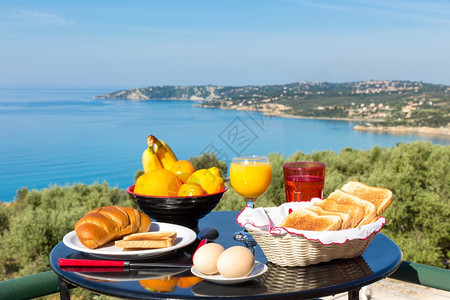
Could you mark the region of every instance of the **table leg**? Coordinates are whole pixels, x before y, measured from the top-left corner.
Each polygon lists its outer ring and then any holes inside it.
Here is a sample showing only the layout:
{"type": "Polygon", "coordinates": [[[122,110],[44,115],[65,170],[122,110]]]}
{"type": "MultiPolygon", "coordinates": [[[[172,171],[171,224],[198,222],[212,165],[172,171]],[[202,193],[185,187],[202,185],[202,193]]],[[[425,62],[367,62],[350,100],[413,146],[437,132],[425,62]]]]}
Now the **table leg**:
{"type": "Polygon", "coordinates": [[[358,300],[359,298],[359,293],[360,289],[356,289],[348,291],[348,300],[358,300]]]}
{"type": "Polygon", "coordinates": [[[69,288],[68,283],[64,281],[64,280],[59,277],[60,293],[60,299],[63,300],[70,300],[69,288]]]}

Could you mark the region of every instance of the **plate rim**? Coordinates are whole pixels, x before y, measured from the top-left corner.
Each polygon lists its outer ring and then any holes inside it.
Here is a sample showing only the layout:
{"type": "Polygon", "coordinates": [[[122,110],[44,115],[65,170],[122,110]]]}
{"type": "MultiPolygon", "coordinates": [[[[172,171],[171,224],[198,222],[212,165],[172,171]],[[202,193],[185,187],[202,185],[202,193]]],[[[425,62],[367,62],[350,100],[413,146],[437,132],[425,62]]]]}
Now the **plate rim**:
{"type": "Polygon", "coordinates": [[[219,284],[235,284],[244,282],[252,280],[257,278],[264,274],[268,269],[267,265],[259,261],[255,260],[255,264],[254,268],[255,268],[259,265],[257,264],[263,265],[263,267],[260,272],[256,273],[258,274],[250,275],[245,277],[233,278],[213,277],[218,275],[206,275],[196,270],[194,266],[191,267],[191,273],[196,276],[201,278],[207,281],[213,282],[219,284]]]}
{"type": "MultiPolygon", "coordinates": [[[[79,241],[77,236],[75,230],[70,231],[63,237],[62,241],[64,245],[72,249],[77,251],[95,256],[112,257],[129,257],[130,259],[134,257],[145,257],[158,256],[178,249],[189,245],[194,242],[197,238],[197,234],[191,229],[187,227],[181,225],[169,223],[161,222],[152,222],[151,225],[159,225],[171,227],[170,229],[176,231],[178,236],[180,230],[187,233],[181,237],[187,241],[182,241],[170,247],[165,248],[136,250],[125,251],[109,252],[98,248],[96,249],[89,249],[83,245],[79,246],[74,244],[70,241],[72,238],[76,238],[79,241]]],[[[162,230],[169,230],[168,228],[162,230]]]]}

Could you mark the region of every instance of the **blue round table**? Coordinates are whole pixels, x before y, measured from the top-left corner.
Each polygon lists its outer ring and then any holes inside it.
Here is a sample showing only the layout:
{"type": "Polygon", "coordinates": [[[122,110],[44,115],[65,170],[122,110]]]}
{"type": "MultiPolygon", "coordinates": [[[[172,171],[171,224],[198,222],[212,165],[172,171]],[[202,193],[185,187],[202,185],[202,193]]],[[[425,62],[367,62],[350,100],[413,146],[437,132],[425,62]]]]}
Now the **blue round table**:
{"type": "MultiPolygon", "coordinates": [[[[116,272],[112,269],[107,272],[75,272],[58,267],[58,258],[87,258],[84,254],[67,247],[62,242],[55,246],[50,255],[51,268],[59,275],[61,290],[61,299],[69,299],[68,287],[76,286],[102,294],[131,299],[191,299],[199,297],[215,298],[256,299],[274,298],[281,299],[304,299],[327,296],[348,291],[349,299],[358,299],[359,291],[362,287],[382,279],[393,273],[399,266],[402,260],[402,253],[399,247],[385,235],[378,233],[362,256],[352,259],[342,259],[305,267],[284,267],[268,262],[261,249],[257,246],[255,252],[255,259],[268,265],[268,271],[258,278],[249,282],[229,286],[215,284],[201,280],[192,275],[189,268],[156,270],[137,270],[116,272]]],[[[218,230],[219,236],[215,242],[219,243],[226,248],[240,244],[232,238],[233,233],[242,229],[235,221],[239,211],[222,211],[211,213],[199,221],[199,229],[212,227],[218,230]]],[[[190,262],[191,256],[200,241],[197,241],[171,255],[158,260],[177,262],[190,262]]]]}

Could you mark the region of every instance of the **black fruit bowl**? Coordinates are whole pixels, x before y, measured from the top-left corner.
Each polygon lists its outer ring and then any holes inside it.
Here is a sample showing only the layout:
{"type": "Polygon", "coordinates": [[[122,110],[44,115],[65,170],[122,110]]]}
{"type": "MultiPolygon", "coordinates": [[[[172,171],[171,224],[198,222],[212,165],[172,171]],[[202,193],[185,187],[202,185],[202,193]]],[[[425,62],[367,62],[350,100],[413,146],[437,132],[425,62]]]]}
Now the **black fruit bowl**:
{"type": "Polygon", "coordinates": [[[198,232],[198,221],[212,211],[220,201],[227,189],[225,186],[224,190],[218,193],[198,196],[178,197],[163,197],[142,195],[134,193],[134,184],[128,188],[127,191],[138,205],[142,211],[158,222],[170,223],[184,226],[192,229],[198,232]]]}

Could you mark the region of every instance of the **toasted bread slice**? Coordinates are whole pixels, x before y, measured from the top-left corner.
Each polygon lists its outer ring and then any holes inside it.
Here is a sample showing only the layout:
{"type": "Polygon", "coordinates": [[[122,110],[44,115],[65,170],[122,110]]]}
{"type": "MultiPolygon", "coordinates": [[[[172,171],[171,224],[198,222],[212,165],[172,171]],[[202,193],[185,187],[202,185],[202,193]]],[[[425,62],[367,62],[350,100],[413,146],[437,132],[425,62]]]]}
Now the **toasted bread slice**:
{"type": "Polygon", "coordinates": [[[121,240],[115,241],[115,246],[119,248],[132,249],[148,249],[165,248],[173,246],[173,241],[169,239],[163,239],[161,240],[137,240],[131,241],[121,240]]]}
{"type": "Polygon", "coordinates": [[[306,209],[308,209],[316,213],[320,216],[332,215],[340,217],[342,222],[341,226],[338,230],[349,228],[351,223],[351,218],[350,214],[344,212],[336,211],[327,211],[322,208],[322,207],[314,205],[311,206],[306,209]]]}
{"type": "MultiPolygon", "coordinates": [[[[313,206],[321,207],[324,211],[335,212],[339,212],[349,214],[351,218],[350,219],[349,223],[346,227],[345,224],[342,225],[343,229],[351,228],[355,228],[359,224],[362,219],[364,215],[364,210],[361,206],[353,204],[347,204],[339,203],[333,199],[326,199],[315,202],[313,206]]],[[[344,223],[346,222],[343,220],[344,223]]]]}
{"type": "Polygon", "coordinates": [[[149,232],[139,233],[128,235],[124,237],[123,236],[123,240],[129,241],[142,240],[151,240],[172,239],[176,239],[177,235],[178,234],[174,231],[156,231],[152,232],[149,232]]]}
{"type": "Polygon", "coordinates": [[[360,182],[354,180],[345,184],[342,188],[343,191],[347,192],[356,196],[360,198],[371,202],[375,205],[376,209],[377,216],[380,216],[385,210],[392,202],[393,198],[393,194],[390,190],[385,188],[377,187],[370,186],[360,182]]]}
{"type": "Polygon", "coordinates": [[[286,217],[279,226],[284,227],[291,228],[299,230],[322,231],[326,231],[339,230],[341,226],[342,222],[341,218],[339,216],[331,215],[321,216],[314,212],[310,210],[304,208],[300,208],[295,210],[286,217]]]}
{"type": "Polygon", "coordinates": [[[176,239],[178,233],[171,231],[163,231],[161,232],[153,232],[139,233],[126,236],[121,240],[115,241],[115,246],[121,248],[164,248],[171,247],[176,239]]]}
{"type": "Polygon", "coordinates": [[[372,221],[372,219],[376,217],[376,208],[374,204],[369,201],[364,200],[358,197],[338,189],[331,193],[328,197],[328,199],[333,199],[337,202],[343,204],[350,204],[357,205],[363,208],[364,211],[364,215],[361,221],[356,226],[360,226],[368,224],[372,221]]]}

